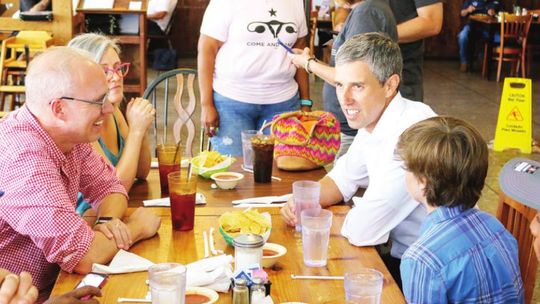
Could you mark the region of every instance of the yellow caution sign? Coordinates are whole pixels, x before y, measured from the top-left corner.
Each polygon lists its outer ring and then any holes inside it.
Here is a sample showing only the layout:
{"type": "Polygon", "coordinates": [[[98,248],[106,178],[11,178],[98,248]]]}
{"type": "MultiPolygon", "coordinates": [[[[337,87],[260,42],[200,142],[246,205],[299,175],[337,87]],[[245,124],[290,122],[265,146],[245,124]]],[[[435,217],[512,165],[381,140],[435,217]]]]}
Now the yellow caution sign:
{"type": "Polygon", "coordinates": [[[494,142],[494,151],[500,151],[511,148],[517,148],[523,153],[531,153],[532,127],[532,84],[531,79],[517,78],[505,78],[503,90],[497,124],[494,142]]]}

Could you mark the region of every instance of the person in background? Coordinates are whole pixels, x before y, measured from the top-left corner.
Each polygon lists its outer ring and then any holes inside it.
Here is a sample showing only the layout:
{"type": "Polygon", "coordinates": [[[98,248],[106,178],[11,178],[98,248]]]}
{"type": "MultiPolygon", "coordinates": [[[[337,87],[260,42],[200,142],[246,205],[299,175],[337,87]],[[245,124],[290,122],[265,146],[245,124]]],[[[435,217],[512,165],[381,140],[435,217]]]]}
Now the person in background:
{"type": "MultiPolygon", "coordinates": [[[[103,35],[92,33],[87,33],[75,37],[68,43],[68,47],[80,49],[88,51],[96,62],[100,64],[107,77],[108,89],[108,98],[113,107],[113,114],[105,117],[103,121],[99,139],[92,144],[93,148],[109,163],[116,167],[116,174],[128,192],[136,179],[146,179],[150,169],[151,155],[147,132],[155,117],[155,110],[149,101],[141,98],[133,98],[127,105],[125,117],[120,109],[120,105],[124,98],[124,78],[128,73],[130,64],[121,62],[119,56],[120,50],[115,41],[103,35]]],[[[90,204],[79,197],[77,210],[81,215],[90,208],[90,204]]]]}
{"type": "Polygon", "coordinates": [[[524,292],[519,265],[517,241],[495,217],[474,207],[481,195],[488,169],[488,147],[477,130],[469,124],[459,119],[450,117],[434,117],[414,124],[401,135],[397,145],[396,153],[403,162],[406,173],[405,180],[409,194],[427,210],[428,216],[422,225],[420,237],[403,254],[401,264],[401,273],[404,293],[407,303],[524,303],[524,292]]]}
{"type": "Polygon", "coordinates": [[[93,263],[107,264],[120,249],[129,249],[133,243],[154,236],[160,225],[160,219],[148,209],[138,208],[126,219],[127,203],[127,194],[113,167],[104,161],[90,144],[100,137],[104,121],[115,111],[109,97],[110,89],[103,67],[90,58],[87,52],[65,47],[49,48],[30,62],[25,80],[26,100],[23,106],[0,121],[0,188],[4,194],[0,199],[0,267],[16,274],[26,270],[32,275],[34,284],[39,292],[38,302],[42,302],[48,297],[60,268],[66,272],[89,273],[93,263]],[[99,218],[91,228],[75,211],[77,192],[84,194],[99,218]]]}
{"type": "Polygon", "coordinates": [[[424,44],[423,39],[439,34],[442,28],[443,18],[443,0],[389,0],[390,6],[394,14],[397,24],[398,36],[403,59],[403,76],[399,91],[403,97],[417,101],[423,101],[423,60],[424,44]]]}
{"type": "Polygon", "coordinates": [[[347,120],[338,100],[336,93],[335,80],[335,56],[341,46],[350,38],[358,34],[372,32],[380,32],[385,33],[393,40],[397,42],[397,29],[395,20],[389,7],[386,0],[343,0],[341,4],[352,9],[346,20],[342,29],[334,41],[332,48],[330,62],[329,66],[318,60],[311,55],[311,51],[308,47],[302,51],[295,49],[296,55],[290,55],[294,64],[299,68],[306,68],[309,73],[313,73],[325,81],[322,92],[324,107],[326,111],[333,113],[340,122],[341,130],[341,142],[340,149],[337,154],[336,159],[340,157],[347,152],[357,132],[357,130],[348,125],[347,120]]]}
{"type": "Polygon", "coordinates": [[[349,4],[347,0],[335,0],[335,6],[333,14],[333,21],[332,19],[333,27],[333,31],[340,32],[345,24],[345,22],[352,9],[349,4]]]}
{"type": "MultiPolygon", "coordinates": [[[[405,172],[401,162],[395,159],[394,150],[399,136],[408,127],[416,122],[436,115],[428,105],[403,98],[398,91],[401,76],[402,62],[399,45],[382,33],[365,33],[350,38],[342,45],[336,55],[335,78],[337,97],[350,127],[358,130],[351,147],[336,163],[332,170],[319,181],[321,185],[320,203],[322,207],[328,207],[343,201],[353,200],[355,207],[348,212],[341,229],[341,234],[347,238],[351,244],[358,246],[372,246],[392,241],[391,253],[381,256],[397,283],[401,283],[399,265],[402,254],[418,237],[420,226],[426,215],[425,211],[406,191],[404,180],[405,172]],[[356,197],[357,189],[367,187],[363,197],[356,197]]],[[[281,209],[281,214],[286,222],[293,227],[297,223],[294,200],[290,199],[281,209]]]]}
{"type": "Polygon", "coordinates": [[[147,33],[150,35],[164,35],[170,21],[177,4],[177,0],[149,0],[147,12],[146,16],[148,21],[147,24],[147,33]]]}
{"type": "Polygon", "coordinates": [[[47,11],[51,11],[52,9],[52,1],[50,0],[20,0],[19,4],[20,6],[19,7],[21,12],[32,12],[47,11]]]}
{"type": "MultiPolygon", "coordinates": [[[[18,275],[11,273],[4,269],[0,268],[0,304],[31,304],[37,302],[38,292],[36,287],[32,285],[32,276],[27,272],[22,272],[18,275]]],[[[51,298],[44,303],[47,304],[63,304],[78,303],[95,304],[99,303],[93,296],[101,296],[101,292],[100,289],[92,286],[84,286],[57,297],[51,298]],[[85,301],[80,299],[89,295],[93,297],[85,301]]]]}
{"type": "MultiPolygon", "coordinates": [[[[458,35],[458,39],[460,60],[460,72],[466,72],[469,70],[472,58],[472,52],[470,50],[470,46],[469,41],[474,37],[479,37],[485,40],[487,40],[489,36],[489,31],[485,29],[473,31],[467,17],[472,15],[483,14],[490,16],[495,16],[502,8],[501,3],[497,0],[465,0],[463,3],[462,8],[460,13],[461,17],[467,19],[463,28],[458,35]]],[[[501,35],[497,35],[495,40],[499,40],[501,35]]]]}
{"type": "Polygon", "coordinates": [[[201,97],[201,126],[205,128],[214,149],[222,154],[242,155],[241,130],[261,129],[264,121],[270,122],[275,115],[285,112],[298,110],[302,105],[304,110],[310,110],[312,103],[309,97],[309,85],[307,72],[295,68],[287,57],[287,51],[276,42],[278,38],[287,46],[303,49],[306,45],[307,28],[302,0],[211,0],[205,12],[200,31],[197,62],[201,97]]]}
{"type": "Polygon", "coordinates": [[[516,201],[534,209],[539,211],[530,223],[530,229],[534,238],[533,247],[538,261],[540,261],[540,162],[535,160],[518,157],[507,162],[503,167],[499,175],[499,182],[502,192],[516,201]]]}

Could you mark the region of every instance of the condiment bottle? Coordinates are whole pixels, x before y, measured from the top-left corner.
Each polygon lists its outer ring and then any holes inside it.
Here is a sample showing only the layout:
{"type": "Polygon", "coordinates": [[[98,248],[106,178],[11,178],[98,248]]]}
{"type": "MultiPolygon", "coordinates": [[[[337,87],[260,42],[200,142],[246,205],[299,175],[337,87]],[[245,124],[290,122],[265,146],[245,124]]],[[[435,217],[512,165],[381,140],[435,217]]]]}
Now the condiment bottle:
{"type": "Polygon", "coordinates": [[[255,264],[261,265],[262,255],[262,248],[264,244],[264,240],[261,235],[255,234],[241,234],[233,239],[233,243],[235,248],[235,271],[247,269],[248,266],[255,264]]]}
{"type": "Polygon", "coordinates": [[[253,283],[251,287],[251,304],[256,304],[263,303],[264,300],[266,296],[266,289],[262,282],[262,279],[258,277],[254,277],[256,278],[253,278],[253,283]]]}
{"type": "Polygon", "coordinates": [[[249,291],[246,284],[246,280],[241,278],[239,278],[234,281],[235,285],[233,289],[233,304],[249,304],[249,291]]]}

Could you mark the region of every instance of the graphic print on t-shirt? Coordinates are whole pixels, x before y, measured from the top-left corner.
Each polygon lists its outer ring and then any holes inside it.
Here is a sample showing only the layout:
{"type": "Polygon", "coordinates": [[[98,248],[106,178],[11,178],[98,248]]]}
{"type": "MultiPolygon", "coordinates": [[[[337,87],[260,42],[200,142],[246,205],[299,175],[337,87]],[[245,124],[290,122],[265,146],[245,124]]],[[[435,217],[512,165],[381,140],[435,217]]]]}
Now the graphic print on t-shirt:
{"type": "MultiPolygon", "coordinates": [[[[261,34],[267,35],[267,31],[271,34],[273,38],[277,39],[279,34],[283,30],[289,34],[297,33],[296,23],[292,22],[285,22],[273,19],[269,21],[256,21],[250,22],[247,26],[248,32],[255,32],[261,34]]],[[[277,11],[272,8],[268,11],[271,17],[277,17],[277,11]]]]}

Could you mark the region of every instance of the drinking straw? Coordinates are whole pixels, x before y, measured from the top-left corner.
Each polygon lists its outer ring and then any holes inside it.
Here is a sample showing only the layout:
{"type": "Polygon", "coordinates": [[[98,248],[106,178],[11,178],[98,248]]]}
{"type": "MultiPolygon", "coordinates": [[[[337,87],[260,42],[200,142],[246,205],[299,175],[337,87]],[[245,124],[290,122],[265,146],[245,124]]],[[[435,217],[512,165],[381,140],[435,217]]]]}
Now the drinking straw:
{"type": "Polygon", "coordinates": [[[257,134],[262,134],[264,128],[267,122],[267,120],[264,120],[262,125],[260,129],[258,130],[257,134]]]}
{"type": "Polygon", "coordinates": [[[310,279],[329,280],[344,280],[344,276],[326,276],[308,275],[297,275],[291,274],[291,278],[294,279],[310,279]]]}

